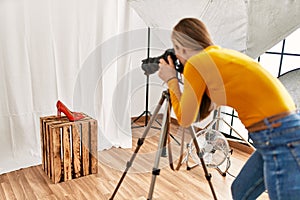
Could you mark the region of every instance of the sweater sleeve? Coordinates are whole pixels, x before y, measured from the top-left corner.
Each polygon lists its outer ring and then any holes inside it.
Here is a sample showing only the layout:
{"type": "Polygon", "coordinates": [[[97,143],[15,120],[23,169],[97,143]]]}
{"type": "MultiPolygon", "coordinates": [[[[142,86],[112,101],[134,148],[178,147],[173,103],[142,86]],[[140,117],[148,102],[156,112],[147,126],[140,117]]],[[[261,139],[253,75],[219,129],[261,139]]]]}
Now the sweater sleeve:
{"type": "Polygon", "coordinates": [[[169,81],[168,84],[172,105],[174,111],[176,115],[178,122],[181,126],[186,127],[190,126],[195,120],[198,114],[200,104],[204,91],[205,93],[206,86],[204,81],[200,74],[191,64],[187,63],[185,66],[184,75],[183,73],[184,79],[184,85],[182,94],[179,87],[178,80],[174,79],[169,81]]]}

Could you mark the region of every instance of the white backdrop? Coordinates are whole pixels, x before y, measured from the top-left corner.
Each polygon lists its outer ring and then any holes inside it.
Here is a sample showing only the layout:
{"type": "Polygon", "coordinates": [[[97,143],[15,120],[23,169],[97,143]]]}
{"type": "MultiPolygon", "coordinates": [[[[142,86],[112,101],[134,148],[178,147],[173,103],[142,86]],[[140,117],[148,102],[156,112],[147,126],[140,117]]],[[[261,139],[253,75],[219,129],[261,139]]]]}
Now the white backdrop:
{"type": "Polygon", "coordinates": [[[136,60],[146,55],[147,31],[145,24],[128,5],[125,0],[27,0],[0,0],[0,90],[1,94],[0,101],[0,174],[28,166],[36,165],[41,163],[39,117],[56,114],[56,102],[59,98],[63,102],[72,110],[84,112],[96,118],[99,123],[99,150],[113,146],[126,148],[131,147],[130,108],[128,97],[132,85],[137,85],[144,82],[143,75],[136,60]],[[118,101],[127,107],[122,107],[122,115],[116,120],[112,103],[112,98],[116,95],[116,91],[123,91],[118,93],[118,101]],[[138,71],[140,78],[133,78],[129,84],[124,84],[120,90],[118,84],[126,76],[128,81],[132,74],[128,71],[138,71]],[[139,30],[133,31],[134,39],[129,34],[127,43],[117,39],[132,30],[139,30]],[[121,46],[128,51],[121,56],[113,52],[121,46]],[[133,40],[139,40],[138,47],[129,47],[133,40]],[[84,105],[87,98],[91,98],[90,105],[84,105]],[[85,91],[92,92],[85,97],[81,97],[87,93],[85,91]],[[115,55],[107,60],[107,55],[115,55]],[[110,41],[112,45],[105,46],[110,41]],[[98,55],[105,51],[105,55],[98,55]],[[93,71],[98,71],[97,75],[93,71]]]}

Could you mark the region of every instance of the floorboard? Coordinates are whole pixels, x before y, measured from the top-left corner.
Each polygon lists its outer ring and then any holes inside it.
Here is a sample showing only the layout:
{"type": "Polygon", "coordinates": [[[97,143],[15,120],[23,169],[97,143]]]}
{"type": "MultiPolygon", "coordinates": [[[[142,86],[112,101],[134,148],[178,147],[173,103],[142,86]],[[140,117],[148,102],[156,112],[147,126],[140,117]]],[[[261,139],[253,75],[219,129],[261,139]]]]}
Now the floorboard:
{"type": "MultiPolygon", "coordinates": [[[[59,200],[64,199],[81,200],[85,199],[92,200],[102,200],[109,199],[122,175],[127,163],[130,159],[136,147],[138,139],[143,135],[145,127],[134,128],[132,132],[133,136],[133,147],[129,149],[114,148],[99,152],[99,156],[98,173],[82,177],[54,185],[42,169],[41,165],[26,168],[0,175],[0,199],[11,200],[17,199],[18,200],[59,200]]],[[[198,166],[188,171],[186,162],[183,163],[179,171],[170,170],[168,157],[162,157],[159,159],[161,168],[160,175],[156,176],[156,180],[153,195],[153,199],[162,200],[202,200],[213,199],[210,187],[203,170],[202,166],[198,166]]],[[[152,176],[151,172],[155,161],[155,157],[159,141],[160,131],[153,128],[149,132],[134,161],[115,197],[116,200],[142,200],[147,199],[152,176]]],[[[207,168],[209,173],[212,175],[211,182],[218,199],[223,200],[231,200],[230,186],[234,179],[249,156],[249,153],[232,147],[233,153],[230,157],[231,165],[226,176],[222,176],[218,171],[212,168],[207,168]]],[[[172,153],[175,165],[177,164],[180,153],[180,147],[174,139],[171,139],[172,153]]],[[[182,130],[177,126],[172,124],[170,134],[181,143],[182,130]]],[[[265,193],[259,197],[259,200],[269,200],[268,195],[265,193]]],[[[187,134],[184,139],[185,145],[189,143],[191,138],[187,134]]],[[[188,156],[189,166],[194,166],[193,159],[188,156]]],[[[182,155],[186,156],[187,150],[185,147],[182,155]]],[[[224,168],[225,163],[220,167],[224,168]]]]}

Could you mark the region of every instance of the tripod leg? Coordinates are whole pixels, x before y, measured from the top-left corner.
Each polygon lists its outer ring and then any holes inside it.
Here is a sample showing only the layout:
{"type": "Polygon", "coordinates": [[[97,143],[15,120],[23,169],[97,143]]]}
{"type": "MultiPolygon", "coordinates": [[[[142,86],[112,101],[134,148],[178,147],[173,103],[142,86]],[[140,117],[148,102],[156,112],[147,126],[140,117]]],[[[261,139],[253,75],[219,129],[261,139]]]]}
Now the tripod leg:
{"type": "Polygon", "coordinates": [[[167,114],[169,107],[169,103],[166,107],[166,110],[163,116],[163,125],[161,130],[160,139],[156,155],[153,169],[152,174],[152,178],[148,195],[148,200],[152,200],[152,199],[156,177],[160,173],[159,164],[160,158],[161,156],[166,143],[168,131],[169,119],[168,120],[169,115],[167,114]]]}
{"type": "Polygon", "coordinates": [[[144,112],[131,122],[132,127],[131,125],[132,130],[134,128],[146,127],[144,125],[134,126],[132,125],[141,118],[144,114],[147,115],[146,111],[144,111],[144,112]]]}
{"type": "Polygon", "coordinates": [[[140,114],[137,118],[132,121],[131,125],[135,123],[137,121],[145,114],[147,114],[145,110],[144,112],[140,114]]]}
{"type": "Polygon", "coordinates": [[[203,169],[205,174],[205,176],[209,184],[212,194],[214,198],[214,200],[218,200],[217,199],[213,186],[211,182],[211,175],[212,174],[208,173],[208,171],[205,163],[200,149],[198,143],[196,135],[192,127],[190,127],[190,132],[193,139],[194,144],[196,149],[197,154],[199,158],[203,169]]]}
{"type": "Polygon", "coordinates": [[[122,176],[119,181],[110,199],[111,200],[113,200],[116,194],[124,179],[127,173],[132,165],[135,158],[139,150],[143,144],[146,137],[153,123],[156,118],[159,111],[160,110],[163,103],[166,97],[166,95],[167,94],[163,93],[161,98],[156,108],[150,121],[147,125],[146,129],[145,129],[143,134],[142,137],[138,139],[137,146],[131,158],[130,159],[127,163],[125,171],[124,171],[122,176]]]}

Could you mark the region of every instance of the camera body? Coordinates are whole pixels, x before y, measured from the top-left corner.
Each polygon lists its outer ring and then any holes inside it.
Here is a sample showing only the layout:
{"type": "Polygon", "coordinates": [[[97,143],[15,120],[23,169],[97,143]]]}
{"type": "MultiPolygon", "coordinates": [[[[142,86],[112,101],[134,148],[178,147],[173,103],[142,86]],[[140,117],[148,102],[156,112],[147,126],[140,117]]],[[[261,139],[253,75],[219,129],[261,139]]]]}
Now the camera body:
{"type": "Polygon", "coordinates": [[[146,75],[149,75],[155,73],[159,68],[159,60],[162,59],[164,59],[168,64],[168,56],[170,55],[175,67],[175,70],[180,73],[183,73],[183,69],[184,67],[176,57],[174,49],[168,49],[160,56],[156,57],[152,57],[142,60],[142,68],[145,72],[146,75]]]}

